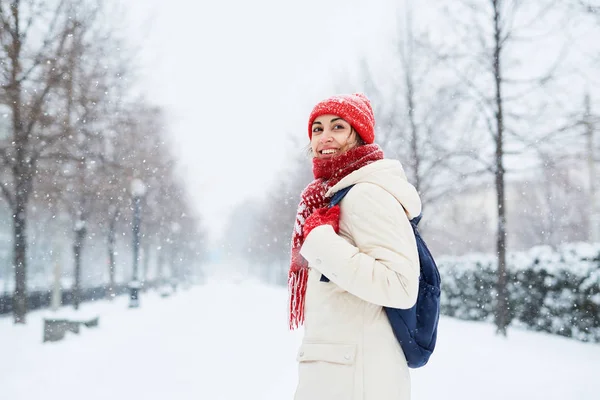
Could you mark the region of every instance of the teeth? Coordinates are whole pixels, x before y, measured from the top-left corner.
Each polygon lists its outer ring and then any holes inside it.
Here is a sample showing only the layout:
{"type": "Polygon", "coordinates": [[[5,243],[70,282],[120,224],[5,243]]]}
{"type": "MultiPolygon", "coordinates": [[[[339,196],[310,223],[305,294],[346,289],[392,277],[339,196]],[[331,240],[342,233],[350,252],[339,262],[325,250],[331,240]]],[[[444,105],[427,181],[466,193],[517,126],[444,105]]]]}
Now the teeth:
{"type": "Polygon", "coordinates": [[[336,152],[336,150],[334,149],[326,149],[328,150],[324,150],[323,149],[322,154],[332,154],[336,152]]]}

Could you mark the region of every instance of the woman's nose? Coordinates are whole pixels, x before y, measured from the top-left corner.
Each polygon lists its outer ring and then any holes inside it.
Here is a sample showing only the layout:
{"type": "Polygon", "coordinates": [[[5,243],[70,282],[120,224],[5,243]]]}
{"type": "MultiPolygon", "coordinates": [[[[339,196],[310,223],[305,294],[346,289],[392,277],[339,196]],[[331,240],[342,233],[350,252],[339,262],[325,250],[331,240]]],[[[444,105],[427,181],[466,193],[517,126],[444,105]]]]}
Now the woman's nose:
{"type": "Polygon", "coordinates": [[[320,139],[321,143],[325,143],[330,142],[334,139],[333,138],[329,131],[324,131],[321,136],[320,139]]]}

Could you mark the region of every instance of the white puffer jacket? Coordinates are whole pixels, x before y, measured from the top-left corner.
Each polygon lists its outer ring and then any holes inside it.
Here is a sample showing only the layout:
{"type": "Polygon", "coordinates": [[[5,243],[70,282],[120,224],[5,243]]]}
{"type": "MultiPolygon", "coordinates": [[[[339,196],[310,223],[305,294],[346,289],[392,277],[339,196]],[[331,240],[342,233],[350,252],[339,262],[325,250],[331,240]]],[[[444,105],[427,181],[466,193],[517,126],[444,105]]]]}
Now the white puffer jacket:
{"type": "Polygon", "coordinates": [[[409,220],[420,214],[421,202],[415,188],[408,182],[400,162],[386,159],[374,162],[348,175],[328,192],[328,196],[350,185],[355,185],[341,201],[340,231],[337,235],[331,226],[325,225],[313,229],[306,239],[300,252],[309,263],[310,270],[305,301],[304,339],[298,352],[299,378],[294,400],[410,400],[410,376],[404,355],[392,331],[382,305],[397,308],[410,308],[415,304],[418,291],[419,261],[415,238],[409,220]],[[321,274],[329,278],[330,282],[321,282],[321,274]]]}

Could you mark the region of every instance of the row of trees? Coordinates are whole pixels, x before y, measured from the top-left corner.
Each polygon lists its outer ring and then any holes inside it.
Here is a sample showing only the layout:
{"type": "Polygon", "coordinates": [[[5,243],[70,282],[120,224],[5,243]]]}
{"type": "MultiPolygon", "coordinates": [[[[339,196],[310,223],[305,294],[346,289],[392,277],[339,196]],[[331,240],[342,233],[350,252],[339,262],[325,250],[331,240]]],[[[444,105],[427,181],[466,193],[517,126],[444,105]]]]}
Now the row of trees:
{"type": "MultiPolygon", "coordinates": [[[[105,244],[107,264],[99,263],[108,270],[109,287],[114,286],[118,241],[130,238],[132,206],[130,186],[134,180],[143,182],[147,189],[142,201],[142,245],[149,260],[152,247],[159,264],[175,265],[185,259],[192,261],[200,250],[202,233],[189,207],[183,187],[175,175],[175,163],[166,141],[167,129],[164,112],[136,94],[134,52],[119,35],[125,33],[113,16],[121,14],[106,2],[91,0],[15,1],[0,1],[0,116],[4,122],[0,127],[0,188],[12,219],[12,264],[14,271],[14,323],[25,323],[27,310],[28,266],[30,249],[40,251],[37,240],[72,240],[74,293],[80,290],[86,243],[105,244]]],[[[53,260],[48,252],[42,260],[53,260]]]]}
{"type": "MultiPolygon", "coordinates": [[[[600,95],[596,74],[600,52],[591,39],[600,34],[597,9],[585,2],[494,0],[480,1],[462,0],[449,5],[434,0],[414,6],[409,0],[398,11],[398,35],[391,40],[390,55],[376,64],[365,59],[356,75],[337,85],[338,92],[365,91],[373,101],[378,127],[377,142],[383,146],[388,156],[402,160],[410,180],[418,189],[424,204],[423,230],[436,254],[460,254],[470,251],[493,251],[498,258],[496,323],[499,333],[506,334],[508,320],[506,251],[509,246],[516,249],[543,243],[555,245],[567,240],[596,239],[592,235],[597,207],[595,196],[595,164],[598,145],[594,140],[594,132],[600,124],[591,99],[600,95]],[[435,27],[425,21],[435,14],[435,27]]],[[[280,280],[284,281],[289,257],[289,238],[300,190],[310,179],[308,162],[300,156],[288,175],[275,185],[266,206],[257,207],[253,229],[263,231],[260,245],[241,241],[229,243],[233,250],[255,261],[261,274],[264,268],[279,268],[280,280]]]]}

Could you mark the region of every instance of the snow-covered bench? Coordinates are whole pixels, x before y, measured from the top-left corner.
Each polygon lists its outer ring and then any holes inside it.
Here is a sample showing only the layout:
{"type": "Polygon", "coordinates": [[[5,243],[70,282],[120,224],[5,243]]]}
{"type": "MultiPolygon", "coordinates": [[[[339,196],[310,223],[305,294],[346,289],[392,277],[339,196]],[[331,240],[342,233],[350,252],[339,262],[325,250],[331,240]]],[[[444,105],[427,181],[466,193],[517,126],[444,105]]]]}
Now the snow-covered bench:
{"type": "Polygon", "coordinates": [[[78,334],[80,330],[80,326],[83,325],[87,327],[97,327],[99,322],[99,316],[94,318],[85,320],[78,320],[64,319],[50,318],[44,319],[44,335],[43,342],[51,341],[52,342],[62,340],[68,330],[69,331],[78,334]]]}

